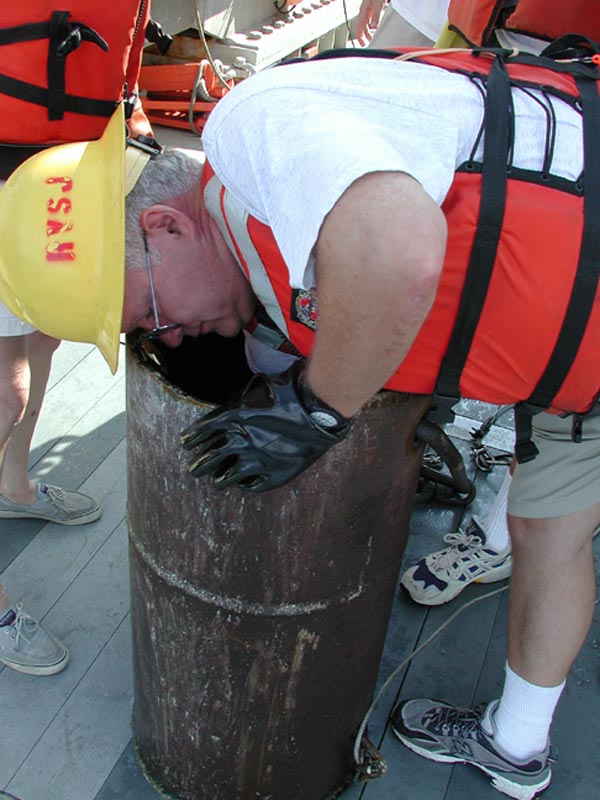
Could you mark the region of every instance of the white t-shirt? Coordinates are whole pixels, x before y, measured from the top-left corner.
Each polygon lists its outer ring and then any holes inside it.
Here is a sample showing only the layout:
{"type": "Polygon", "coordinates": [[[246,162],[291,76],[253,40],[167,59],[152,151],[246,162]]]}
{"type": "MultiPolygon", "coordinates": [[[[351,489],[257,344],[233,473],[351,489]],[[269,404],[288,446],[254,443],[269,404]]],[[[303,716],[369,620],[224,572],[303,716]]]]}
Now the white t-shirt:
{"type": "Polygon", "coordinates": [[[405,20],[420,32],[435,42],[447,21],[447,12],[450,0],[391,0],[391,5],[397,13],[401,15],[405,20]]]}
{"type": "MultiPolygon", "coordinates": [[[[413,176],[439,205],[444,201],[458,166],[469,158],[483,117],[482,94],[469,78],[426,65],[381,59],[352,57],[279,66],[262,72],[243,82],[217,104],[204,130],[203,142],[208,160],[224,185],[251,215],[270,226],[290,272],[291,287],[308,289],[314,286],[314,247],[324,218],[347,187],[364,174],[375,171],[403,171],[413,176]]],[[[541,170],[547,120],[543,107],[519,90],[514,95],[516,120],[515,167],[541,170]]],[[[556,144],[551,173],[575,180],[583,169],[580,115],[560,100],[553,101],[557,121],[556,144]]]]}

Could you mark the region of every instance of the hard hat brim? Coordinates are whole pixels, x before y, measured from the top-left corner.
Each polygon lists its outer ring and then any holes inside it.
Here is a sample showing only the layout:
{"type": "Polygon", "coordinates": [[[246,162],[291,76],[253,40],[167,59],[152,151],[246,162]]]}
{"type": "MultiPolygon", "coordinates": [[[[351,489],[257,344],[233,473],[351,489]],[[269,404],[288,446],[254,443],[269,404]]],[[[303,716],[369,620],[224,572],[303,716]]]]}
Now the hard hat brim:
{"type": "Polygon", "coordinates": [[[49,148],[33,156],[12,173],[0,194],[0,298],[11,312],[48,335],[59,338],[96,344],[113,372],[117,370],[119,342],[124,298],[125,261],[125,126],[123,107],[119,105],[99,140],[66,144],[49,148]]]}

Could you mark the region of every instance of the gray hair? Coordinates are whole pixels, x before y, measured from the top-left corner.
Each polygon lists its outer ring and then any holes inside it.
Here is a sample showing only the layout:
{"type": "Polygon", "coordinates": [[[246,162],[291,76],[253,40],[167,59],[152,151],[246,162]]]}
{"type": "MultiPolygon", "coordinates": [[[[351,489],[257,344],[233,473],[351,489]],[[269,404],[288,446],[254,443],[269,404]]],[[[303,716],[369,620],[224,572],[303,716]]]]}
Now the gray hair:
{"type": "Polygon", "coordinates": [[[126,270],[141,268],[145,268],[145,255],[143,241],[141,234],[141,215],[145,209],[156,204],[168,203],[180,195],[185,194],[193,185],[199,186],[202,169],[202,163],[177,149],[165,149],[162,153],[149,161],[131,193],[126,197],[126,270]]]}

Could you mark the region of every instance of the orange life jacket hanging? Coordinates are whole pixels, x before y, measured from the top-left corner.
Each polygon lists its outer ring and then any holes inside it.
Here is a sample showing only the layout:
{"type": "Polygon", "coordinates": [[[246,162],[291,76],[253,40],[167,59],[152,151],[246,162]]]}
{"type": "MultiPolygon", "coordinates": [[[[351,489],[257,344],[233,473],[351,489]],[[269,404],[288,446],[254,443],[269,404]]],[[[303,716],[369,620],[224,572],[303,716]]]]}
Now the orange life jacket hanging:
{"type": "MultiPolygon", "coordinates": [[[[99,138],[119,101],[131,101],[129,112],[133,111],[138,76],[150,4],[149,0],[121,0],[111,3],[100,3],[87,0],[69,0],[65,2],[27,2],[3,3],[0,33],[0,143],[40,145],[99,138]]],[[[142,115],[137,114],[135,134],[153,135],[150,126],[142,115]]]]}
{"type": "Polygon", "coordinates": [[[518,0],[518,3],[509,3],[507,8],[504,0],[450,0],[448,11],[448,21],[450,29],[455,31],[473,45],[488,45],[493,42],[493,34],[495,27],[549,41],[571,33],[582,34],[596,41],[600,41],[600,15],[597,0],[565,0],[550,4],[545,0],[518,0]]]}
{"type": "MultiPolygon", "coordinates": [[[[445,397],[451,407],[461,395],[497,404],[521,404],[522,410],[582,413],[590,409],[600,392],[600,300],[598,294],[600,263],[600,111],[597,67],[585,64],[554,64],[551,59],[525,55],[505,60],[485,54],[431,52],[416,58],[432,65],[473,76],[486,84],[485,119],[485,151],[482,164],[471,159],[459,168],[442,208],[449,226],[446,257],[434,304],[408,355],[385,386],[389,389],[414,393],[435,393],[441,405],[445,397]],[[509,115],[511,104],[510,86],[517,84],[531,88],[540,87],[583,111],[585,181],[571,181],[551,174],[551,152],[540,173],[510,167],[509,115]]],[[[317,293],[290,289],[288,271],[270,229],[247,213],[219,181],[208,163],[202,176],[206,206],[234,250],[264,308],[281,332],[279,340],[272,333],[272,346],[309,356],[317,323],[317,293]]]]}

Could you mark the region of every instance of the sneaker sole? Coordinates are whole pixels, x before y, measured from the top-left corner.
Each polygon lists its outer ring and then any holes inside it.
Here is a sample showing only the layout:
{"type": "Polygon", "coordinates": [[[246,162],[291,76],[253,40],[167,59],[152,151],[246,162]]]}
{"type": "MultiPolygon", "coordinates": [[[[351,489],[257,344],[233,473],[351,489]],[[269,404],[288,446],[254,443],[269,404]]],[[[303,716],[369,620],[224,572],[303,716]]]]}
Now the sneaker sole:
{"type": "Polygon", "coordinates": [[[414,602],[428,606],[435,606],[442,605],[452,600],[473,583],[487,584],[500,581],[510,577],[512,572],[512,562],[496,571],[473,579],[460,585],[449,588],[432,597],[423,597],[418,589],[413,589],[401,579],[400,584],[409,595],[414,602]]]}
{"type": "Polygon", "coordinates": [[[36,519],[62,525],[79,525],[89,523],[98,519],[102,514],[102,507],[78,517],[67,519],[60,519],[49,516],[45,516],[41,514],[31,513],[23,511],[14,511],[0,510],[0,519],[36,519]]]}
{"type": "Polygon", "coordinates": [[[459,763],[474,767],[485,773],[489,777],[494,788],[515,800],[533,800],[541,794],[550,784],[552,775],[550,770],[546,779],[535,786],[523,786],[510,781],[504,777],[484,766],[457,756],[450,756],[435,752],[420,746],[400,733],[392,724],[392,730],[398,739],[410,750],[418,755],[434,762],[452,764],[459,763]]]}
{"type": "Polygon", "coordinates": [[[64,670],[69,662],[70,658],[69,652],[65,649],[65,653],[62,659],[54,664],[45,666],[35,665],[31,665],[16,663],[5,659],[0,656],[0,663],[13,670],[20,673],[38,676],[47,676],[56,674],[64,670]]]}
{"type": "Polygon", "coordinates": [[[484,584],[496,582],[511,577],[512,571],[512,560],[507,564],[498,568],[495,572],[487,573],[471,582],[484,584]]]}

